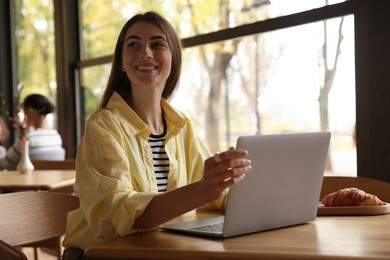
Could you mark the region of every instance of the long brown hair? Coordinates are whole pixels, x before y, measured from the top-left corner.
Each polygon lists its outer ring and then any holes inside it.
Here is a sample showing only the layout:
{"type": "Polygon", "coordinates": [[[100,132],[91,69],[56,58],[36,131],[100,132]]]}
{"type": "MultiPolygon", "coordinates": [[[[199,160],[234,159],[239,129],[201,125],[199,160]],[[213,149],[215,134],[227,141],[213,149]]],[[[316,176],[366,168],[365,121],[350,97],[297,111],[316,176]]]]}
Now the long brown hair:
{"type": "Polygon", "coordinates": [[[100,103],[99,108],[103,108],[106,107],[108,102],[114,91],[116,91],[126,100],[131,94],[131,83],[125,72],[122,71],[122,56],[125,37],[127,30],[136,23],[142,21],[156,25],[161,29],[167,38],[168,44],[172,54],[171,72],[166,82],[162,95],[162,97],[168,100],[172,95],[177,87],[177,86],[181,71],[182,55],[182,47],[181,42],[173,26],[163,17],[157,13],[153,12],[147,12],[143,14],[138,14],[129,19],[123,27],[119,35],[116,45],[110,74],[108,82],[100,103]]]}

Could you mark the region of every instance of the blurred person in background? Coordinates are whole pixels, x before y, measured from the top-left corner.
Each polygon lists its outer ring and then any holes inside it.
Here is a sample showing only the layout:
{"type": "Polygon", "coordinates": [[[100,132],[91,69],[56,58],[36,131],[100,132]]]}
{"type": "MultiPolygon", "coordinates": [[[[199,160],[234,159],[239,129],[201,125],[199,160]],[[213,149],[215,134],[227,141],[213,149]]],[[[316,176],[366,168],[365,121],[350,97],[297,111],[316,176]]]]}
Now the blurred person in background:
{"type": "MultiPolygon", "coordinates": [[[[50,127],[47,117],[47,115],[53,113],[54,109],[54,105],[44,96],[39,94],[31,94],[25,98],[22,105],[24,113],[27,119],[27,125],[29,130],[26,134],[26,140],[29,141],[29,155],[31,160],[65,160],[65,151],[62,145],[62,139],[57,130],[50,127]]],[[[5,156],[0,159],[0,169],[15,170],[21,156],[21,151],[22,143],[21,138],[17,138],[13,144],[7,151],[5,156]]]]}

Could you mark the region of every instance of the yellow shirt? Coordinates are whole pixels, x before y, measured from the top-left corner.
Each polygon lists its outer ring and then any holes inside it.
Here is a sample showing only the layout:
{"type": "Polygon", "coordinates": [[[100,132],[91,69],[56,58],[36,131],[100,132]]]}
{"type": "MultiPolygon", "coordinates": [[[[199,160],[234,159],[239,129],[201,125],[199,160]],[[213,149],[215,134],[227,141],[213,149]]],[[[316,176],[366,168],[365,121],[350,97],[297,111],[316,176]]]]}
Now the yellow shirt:
{"type": "MultiPolygon", "coordinates": [[[[133,228],[134,220],[142,214],[154,195],[158,193],[153,164],[152,152],[147,139],[151,133],[147,126],[115,91],[106,108],[96,112],[91,116],[86,125],[82,141],[77,151],[76,166],[76,179],[74,188],[80,199],[80,207],[68,214],[66,235],[63,243],[63,247],[78,247],[85,250],[90,244],[120,236],[124,236],[140,231],[133,228]]],[[[170,163],[167,187],[168,191],[196,181],[202,177],[204,160],[211,155],[198,138],[188,118],[174,109],[163,99],[161,105],[167,125],[166,143],[165,147],[170,163]]],[[[223,209],[222,196],[219,200],[209,203],[207,207],[223,209]]]]}

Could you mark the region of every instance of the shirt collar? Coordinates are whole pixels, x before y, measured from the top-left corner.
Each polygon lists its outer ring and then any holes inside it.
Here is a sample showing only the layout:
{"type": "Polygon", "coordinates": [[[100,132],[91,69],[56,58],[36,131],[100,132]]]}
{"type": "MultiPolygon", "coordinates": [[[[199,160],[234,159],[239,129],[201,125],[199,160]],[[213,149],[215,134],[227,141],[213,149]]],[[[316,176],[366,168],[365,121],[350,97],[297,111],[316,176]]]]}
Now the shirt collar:
{"type": "MultiPolygon", "coordinates": [[[[117,92],[114,92],[108,102],[106,109],[107,109],[118,115],[119,120],[128,133],[134,135],[138,134],[145,135],[146,138],[150,135],[150,131],[147,126],[117,92]]],[[[183,128],[185,124],[185,120],[181,113],[173,108],[166,100],[162,98],[161,101],[161,107],[163,111],[167,125],[167,135],[171,134],[175,135],[183,128]]]]}

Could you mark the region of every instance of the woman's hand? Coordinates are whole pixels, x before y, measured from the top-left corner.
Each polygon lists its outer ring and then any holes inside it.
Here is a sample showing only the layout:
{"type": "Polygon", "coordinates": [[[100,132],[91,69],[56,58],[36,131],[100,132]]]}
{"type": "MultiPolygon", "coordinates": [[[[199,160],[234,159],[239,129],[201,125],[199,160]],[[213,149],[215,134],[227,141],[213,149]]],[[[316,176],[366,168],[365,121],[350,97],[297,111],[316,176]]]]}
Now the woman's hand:
{"type": "Polygon", "coordinates": [[[238,150],[232,148],[205,160],[204,165],[204,170],[202,179],[198,181],[178,188],[173,190],[155,195],[153,199],[149,204],[142,215],[136,219],[133,227],[145,230],[152,228],[173,218],[219,198],[224,190],[241,181],[247,172],[251,171],[251,161],[244,158],[248,153],[246,150],[238,150]]]}
{"type": "Polygon", "coordinates": [[[211,157],[206,160],[204,166],[203,178],[199,182],[201,188],[204,195],[208,196],[211,201],[219,198],[224,190],[238,183],[245,177],[245,173],[250,172],[252,168],[250,160],[243,158],[249,153],[245,150],[237,150],[231,147],[229,150],[222,152],[211,157]]]}

